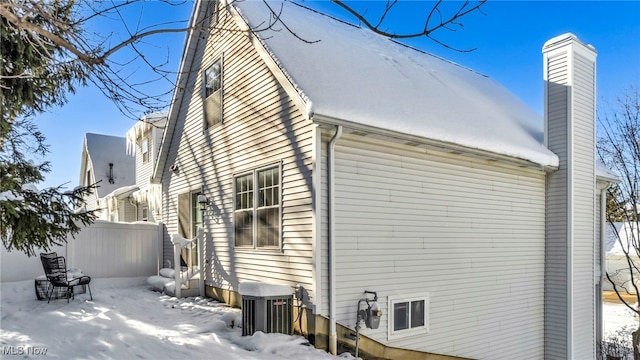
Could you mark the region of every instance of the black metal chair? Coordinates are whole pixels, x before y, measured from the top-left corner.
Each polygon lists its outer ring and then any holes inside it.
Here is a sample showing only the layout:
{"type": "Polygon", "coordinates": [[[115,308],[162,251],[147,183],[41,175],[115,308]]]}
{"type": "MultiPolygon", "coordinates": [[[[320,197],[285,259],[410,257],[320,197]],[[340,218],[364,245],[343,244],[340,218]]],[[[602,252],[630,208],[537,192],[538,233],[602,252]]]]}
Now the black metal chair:
{"type": "Polygon", "coordinates": [[[48,296],[48,303],[49,303],[55,288],[65,288],[66,290],[67,304],[70,298],[74,298],[74,287],[77,286],[83,285],[88,288],[91,300],[93,301],[90,286],[91,277],[85,275],[69,278],[67,274],[66,262],[64,257],[58,255],[54,252],[54,253],[40,254],[42,264],[47,278],[51,285],[51,289],[48,296]]]}

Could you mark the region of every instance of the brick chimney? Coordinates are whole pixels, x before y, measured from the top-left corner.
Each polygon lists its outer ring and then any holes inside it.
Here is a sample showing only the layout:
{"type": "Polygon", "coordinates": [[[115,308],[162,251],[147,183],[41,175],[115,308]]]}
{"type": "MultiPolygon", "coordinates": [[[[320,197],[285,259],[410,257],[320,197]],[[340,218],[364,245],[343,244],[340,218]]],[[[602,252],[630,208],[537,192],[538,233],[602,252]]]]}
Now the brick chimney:
{"type": "Polygon", "coordinates": [[[559,170],[548,175],[546,183],[545,312],[545,359],[595,359],[596,348],[595,297],[596,287],[594,283],[595,229],[595,67],[596,53],[594,48],[583,43],[573,34],[565,34],[547,41],[543,47],[545,94],[545,145],[560,157],[559,170]]]}

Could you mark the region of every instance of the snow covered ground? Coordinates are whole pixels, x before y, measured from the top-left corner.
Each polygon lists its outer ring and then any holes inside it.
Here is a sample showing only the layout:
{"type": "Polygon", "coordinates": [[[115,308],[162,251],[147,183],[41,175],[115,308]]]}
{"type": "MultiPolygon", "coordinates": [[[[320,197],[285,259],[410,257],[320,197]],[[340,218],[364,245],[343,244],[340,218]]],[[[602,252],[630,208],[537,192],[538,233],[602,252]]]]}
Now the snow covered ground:
{"type": "Polygon", "coordinates": [[[605,302],[603,303],[604,325],[603,323],[605,339],[609,336],[619,336],[621,332],[629,334],[633,331],[638,328],[639,322],[638,318],[634,316],[630,309],[628,309],[625,305],[618,303],[605,302]]]}
{"type": "MultiPolygon", "coordinates": [[[[89,301],[88,293],[79,295],[67,305],[66,300],[54,300],[50,303],[36,300],[33,281],[2,283],[0,289],[0,358],[13,358],[12,354],[27,358],[70,359],[226,359],[233,360],[258,359],[319,359],[354,358],[347,353],[337,358],[308,345],[304,337],[257,333],[253,336],[242,337],[240,328],[236,326],[241,320],[239,309],[234,309],[206,298],[191,298],[177,299],[149,290],[144,278],[130,279],[94,279],[91,284],[95,301],[89,301]]],[[[624,305],[605,302],[604,307],[605,333],[613,334],[622,329],[632,329],[639,324],[624,305]]]]}
{"type": "MultiPolygon", "coordinates": [[[[337,358],[308,345],[304,337],[257,333],[252,336],[242,337],[240,328],[233,326],[241,321],[240,310],[231,308],[206,298],[189,298],[177,299],[149,290],[143,278],[131,279],[94,279],[91,284],[94,301],[89,301],[89,293],[77,295],[69,304],[64,300],[40,301],[36,300],[33,281],[2,283],[0,290],[0,358],[13,358],[15,354],[30,358],[67,359],[222,359],[236,360],[243,359],[333,359],[337,358]]],[[[349,353],[339,358],[353,358],[349,353]]]]}

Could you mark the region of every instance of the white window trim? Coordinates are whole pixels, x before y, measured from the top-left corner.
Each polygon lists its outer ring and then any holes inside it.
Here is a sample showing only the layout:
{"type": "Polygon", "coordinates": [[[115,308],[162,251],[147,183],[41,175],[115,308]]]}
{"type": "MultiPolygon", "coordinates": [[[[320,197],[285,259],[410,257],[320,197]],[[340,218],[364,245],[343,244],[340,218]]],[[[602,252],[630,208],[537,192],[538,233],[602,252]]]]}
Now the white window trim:
{"type": "Polygon", "coordinates": [[[234,248],[240,250],[276,251],[280,251],[282,248],[282,239],[283,235],[282,222],[282,201],[283,197],[282,190],[283,173],[282,172],[282,162],[279,162],[255,168],[251,170],[238,173],[233,175],[232,179],[233,185],[233,211],[234,215],[236,211],[236,178],[244,175],[251,174],[253,177],[254,186],[253,191],[253,199],[254,203],[252,209],[254,217],[257,210],[256,204],[258,197],[257,175],[260,171],[272,168],[277,168],[279,175],[279,182],[278,186],[279,196],[278,202],[279,222],[279,237],[277,246],[257,246],[257,225],[255,221],[253,221],[253,231],[253,244],[250,246],[237,246],[235,238],[235,223],[234,221],[233,242],[234,248]]]}
{"type": "Polygon", "coordinates": [[[388,297],[388,307],[387,311],[388,315],[388,340],[393,340],[408,337],[426,334],[429,332],[429,292],[422,293],[419,293],[407,295],[393,295],[388,297]],[[397,303],[416,301],[421,300],[425,301],[425,313],[424,326],[394,331],[394,305],[397,303]]]}

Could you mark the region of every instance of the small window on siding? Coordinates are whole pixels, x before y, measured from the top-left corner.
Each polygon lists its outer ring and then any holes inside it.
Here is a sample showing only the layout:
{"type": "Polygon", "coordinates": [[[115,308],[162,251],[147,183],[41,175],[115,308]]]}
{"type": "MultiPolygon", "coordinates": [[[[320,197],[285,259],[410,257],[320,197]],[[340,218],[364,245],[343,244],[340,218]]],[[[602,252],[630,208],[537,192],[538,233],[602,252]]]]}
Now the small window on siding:
{"type": "Polygon", "coordinates": [[[149,157],[150,159],[149,153],[150,155],[149,148],[149,139],[150,138],[146,137],[142,140],[141,147],[142,162],[145,163],[149,162],[149,157]]]}
{"type": "Polygon", "coordinates": [[[389,296],[389,320],[388,335],[389,339],[393,339],[428,333],[428,318],[429,296],[428,292],[421,294],[416,294],[408,296],[389,296]]]}
{"type": "Polygon", "coordinates": [[[214,26],[218,24],[219,20],[219,10],[220,2],[218,1],[214,1],[212,2],[213,10],[212,16],[210,22],[210,26],[214,26]]]}
{"type": "Polygon", "coordinates": [[[235,204],[234,221],[235,247],[268,248],[280,248],[281,225],[280,202],[280,167],[276,166],[257,170],[234,177],[235,204]]]}
{"type": "Polygon", "coordinates": [[[204,71],[204,105],[205,129],[222,122],[222,58],[218,58],[213,64],[204,71]]]}

